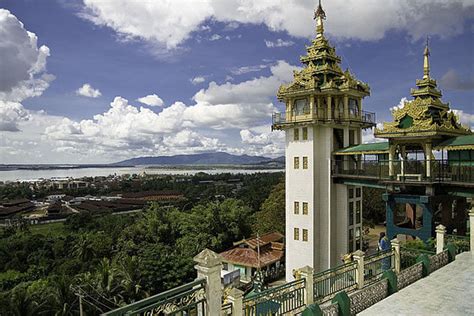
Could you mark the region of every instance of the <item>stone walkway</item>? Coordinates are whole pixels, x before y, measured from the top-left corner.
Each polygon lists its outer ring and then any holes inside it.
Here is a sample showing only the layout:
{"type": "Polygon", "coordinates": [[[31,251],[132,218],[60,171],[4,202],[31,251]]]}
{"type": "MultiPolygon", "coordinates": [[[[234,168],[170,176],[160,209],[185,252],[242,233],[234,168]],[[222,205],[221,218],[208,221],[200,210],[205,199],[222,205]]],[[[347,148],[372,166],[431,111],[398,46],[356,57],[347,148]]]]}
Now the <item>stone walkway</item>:
{"type": "Polygon", "coordinates": [[[456,260],[444,267],[434,272],[427,277],[420,280],[392,295],[362,312],[359,315],[367,316],[372,315],[376,316],[385,315],[474,315],[474,258],[469,251],[456,256],[456,260]]]}

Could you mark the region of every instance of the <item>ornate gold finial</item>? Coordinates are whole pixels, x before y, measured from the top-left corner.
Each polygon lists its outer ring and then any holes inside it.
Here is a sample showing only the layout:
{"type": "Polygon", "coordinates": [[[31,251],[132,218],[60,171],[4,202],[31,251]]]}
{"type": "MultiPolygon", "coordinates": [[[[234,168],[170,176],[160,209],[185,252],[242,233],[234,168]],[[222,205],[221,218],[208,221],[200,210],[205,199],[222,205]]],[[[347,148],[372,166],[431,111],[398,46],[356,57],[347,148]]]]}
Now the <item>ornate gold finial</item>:
{"type": "Polygon", "coordinates": [[[324,31],[323,20],[327,19],[326,18],[326,15],[324,10],[323,9],[321,4],[321,0],[319,0],[319,4],[316,11],[315,10],[314,18],[316,21],[316,34],[317,34],[316,38],[319,38],[323,36],[324,31]]]}
{"type": "Polygon", "coordinates": [[[319,0],[319,4],[316,11],[315,12],[314,18],[315,20],[319,17],[323,18],[321,19],[326,19],[326,15],[324,10],[323,9],[321,4],[321,0],[319,0]]]}
{"type": "Polygon", "coordinates": [[[430,52],[429,47],[429,38],[427,35],[426,42],[426,43],[424,51],[424,74],[423,79],[428,79],[429,77],[430,70],[429,61],[430,52]]]}

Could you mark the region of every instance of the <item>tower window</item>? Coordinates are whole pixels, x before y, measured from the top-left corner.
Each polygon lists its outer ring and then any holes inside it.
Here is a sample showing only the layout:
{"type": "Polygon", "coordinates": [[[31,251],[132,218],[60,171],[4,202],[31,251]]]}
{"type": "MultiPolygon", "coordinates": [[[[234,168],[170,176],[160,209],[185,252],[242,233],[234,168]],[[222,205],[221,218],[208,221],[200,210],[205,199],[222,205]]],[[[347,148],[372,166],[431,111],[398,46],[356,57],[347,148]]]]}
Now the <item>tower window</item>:
{"type": "Polygon", "coordinates": [[[299,214],[299,203],[300,202],[296,201],[294,203],[294,214],[299,214]]]}
{"type": "Polygon", "coordinates": [[[361,197],[361,188],[359,187],[357,188],[356,189],[356,197],[361,197]]]}
{"type": "Polygon", "coordinates": [[[308,169],[308,157],[303,157],[303,169],[308,169]]]}
{"type": "Polygon", "coordinates": [[[294,240],[299,240],[299,228],[294,228],[294,240]]]}
{"type": "Polygon", "coordinates": [[[299,130],[300,129],[296,128],[294,130],[294,141],[298,141],[299,139],[299,130]]]}
{"type": "Polygon", "coordinates": [[[295,101],[295,113],[296,115],[300,115],[309,114],[309,109],[307,99],[299,99],[295,101]]]}
{"type": "Polygon", "coordinates": [[[302,130],[302,138],[303,140],[307,140],[308,138],[308,128],[306,127],[305,126],[302,130]]]}
{"type": "Polygon", "coordinates": [[[303,229],[302,231],[303,233],[302,240],[304,241],[308,241],[308,231],[307,229],[303,229]]]}
{"type": "Polygon", "coordinates": [[[356,202],[356,222],[357,224],[361,223],[361,202],[360,200],[356,202]]]}
{"type": "Polygon", "coordinates": [[[349,188],[349,197],[350,199],[354,198],[354,189],[353,188],[349,188]]]}
{"type": "Polygon", "coordinates": [[[308,204],[307,202],[303,202],[303,212],[302,210],[303,215],[308,215],[308,204]]]}
{"type": "Polygon", "coordinates": [[[354,217],[353,202],[350,202],[349,205],[350,205],[349,208],[349,216],[348,221],[349,219],[349,225],[353,225],[354,223],[354,217]]]}
{"type": "Polygon", "coordinates": [[[294,157],[294,169],[299,169],[299,157],[294,157]]]}

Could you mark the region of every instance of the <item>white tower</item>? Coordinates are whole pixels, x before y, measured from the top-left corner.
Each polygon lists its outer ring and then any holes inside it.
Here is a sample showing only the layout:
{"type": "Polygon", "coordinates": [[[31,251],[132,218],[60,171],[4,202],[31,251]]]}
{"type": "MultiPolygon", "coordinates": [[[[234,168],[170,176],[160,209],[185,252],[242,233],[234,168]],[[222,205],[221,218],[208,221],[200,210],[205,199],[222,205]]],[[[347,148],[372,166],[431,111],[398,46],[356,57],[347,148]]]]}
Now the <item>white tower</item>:
{"type": "Polygon", "coordinates": [[[342,148],[361,143],[362,129],[374,126],[375,118],[373,114],[362,111],[362,99],[371,93],[368,85],[358,80],[347,70],[343,72],[340,67],[341,60],[330,45],[324,35],[323,21],[326,17],[320,2],[314,16],[317,22],[316,37],[307,49],[307,55],[300,58],[305,68],[294,73],[294,81],[288,85],[281,86],[278,92],[278,99],[286,104],[286,113],[274,113],[272,128],[286,131],[286,278],[288,282],[293,279],[293,270],[308,265],[319,271],[336,266],[341,262],[340,256],[361,248],[362,220],[362,188],[334,183],[331,174],[331,170],[334,164],[352,164],[345,158],[333,158],[333,153],[342,148]]]}

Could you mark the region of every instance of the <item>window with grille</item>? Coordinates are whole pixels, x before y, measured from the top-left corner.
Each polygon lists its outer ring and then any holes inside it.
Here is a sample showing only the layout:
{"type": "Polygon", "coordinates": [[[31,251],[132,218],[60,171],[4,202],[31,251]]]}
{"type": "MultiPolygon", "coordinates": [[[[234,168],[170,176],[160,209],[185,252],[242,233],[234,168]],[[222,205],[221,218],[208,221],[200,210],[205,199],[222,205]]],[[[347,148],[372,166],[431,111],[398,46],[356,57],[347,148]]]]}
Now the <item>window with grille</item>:
{"type": "Polygon", "coordinates": [[[307,215],[308,213],[308,204],[307,202],[303,202],[303,215],[307,215]]]}
{"type": "Polygon", "coordinates": [[[299,130],[300,129],[296,128],[294,130],[294,141],[298,141],[299,139],[299,130]]]}
{"type": "Polygon", "coordinates": [[[299,157],[294,157],[294,169],[299,169],[299,157]]]}
{"type": "Polygon", "coordinates": [[[303,231],[303,233],[302,240],[304,241],[308,241],[308,230],[306,229],[301,230],[303,231]]]}
{"type": "Polygon", "coordinates": [[[294,240],[299,240],[299,230],[298,228],[294,228],[294,240]]]}
{"type": "Polygon", "coordinates": [[[299,203],[300,202],[296,201],[294,203],[294,214],[299,214],[299,203]]]}
{"type": "Polygon", "coordinates": [[[303,169],[308,169],[308,157],[303,157],[303,169]]]}
{"type": "Polygon", "coordinates": [[[307,140],[308,138],[308,128],[306,127],[305,126],[302,130],[302,138],[303,140],[307,140]]]}

